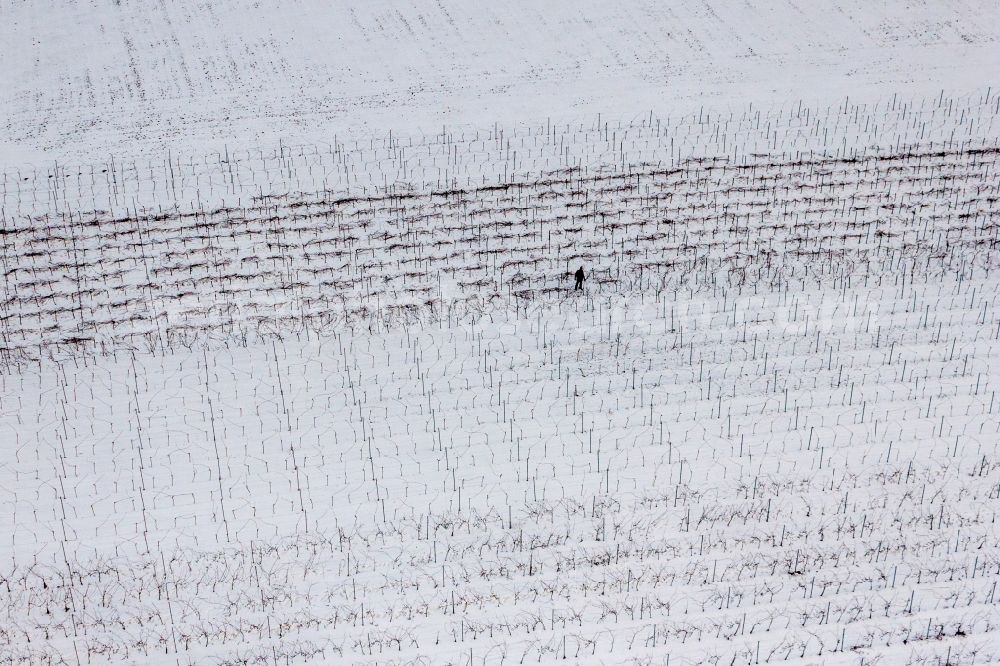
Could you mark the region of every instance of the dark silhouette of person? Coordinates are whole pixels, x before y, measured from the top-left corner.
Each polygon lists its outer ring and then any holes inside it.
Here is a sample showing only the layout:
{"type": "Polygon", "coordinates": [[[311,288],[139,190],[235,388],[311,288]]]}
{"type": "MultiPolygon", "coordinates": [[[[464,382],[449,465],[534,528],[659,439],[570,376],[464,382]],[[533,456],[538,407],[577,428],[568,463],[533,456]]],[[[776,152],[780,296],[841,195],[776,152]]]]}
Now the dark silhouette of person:
{"type": "Polygon", "coordinates": [[[581,290],[585,278],[584,271],[581,265],[575,273],[575,285],[574,290],[581,290]]]}

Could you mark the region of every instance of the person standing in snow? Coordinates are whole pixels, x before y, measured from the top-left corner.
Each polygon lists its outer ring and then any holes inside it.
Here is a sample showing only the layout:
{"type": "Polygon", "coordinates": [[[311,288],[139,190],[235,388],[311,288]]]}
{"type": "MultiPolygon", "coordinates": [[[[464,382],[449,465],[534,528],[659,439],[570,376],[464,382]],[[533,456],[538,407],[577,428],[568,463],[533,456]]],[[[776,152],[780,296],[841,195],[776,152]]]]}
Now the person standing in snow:
{"type": "Polygon", "coordinates": [[[581,265],[575,273],[575,285],[574,290],[582,290],[582,287],[585,276],[581,265]]]}

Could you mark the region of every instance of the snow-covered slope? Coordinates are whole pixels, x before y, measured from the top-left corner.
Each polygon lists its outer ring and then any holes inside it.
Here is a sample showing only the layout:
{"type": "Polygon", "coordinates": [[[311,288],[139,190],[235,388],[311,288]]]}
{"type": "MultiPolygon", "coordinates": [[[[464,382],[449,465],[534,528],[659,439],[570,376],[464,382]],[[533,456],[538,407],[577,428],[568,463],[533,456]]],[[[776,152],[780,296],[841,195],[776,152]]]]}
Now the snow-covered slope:
{"type": "Polygon", "coordinates": [[[997,315],[995,282],[980,269],[946,277],[900,255],[896,276],[809,276],[774,287],[755,282],[653,292],[631,299],[579,294],[543,307],[494,311],[476,320],[371,332],[355,328],[328,335],[306,334],[255,344],[200,345],[152,354],[139,349],[7,372],[4,381],[4,600],[9,617],[0,654],[16,663],[80,662],[85,663],[534,663],[567,659],[577,663],[862,663],[987,663],[999,660],[997,488],[998,484],[997,315]]]}
{"type": "Polygon", "coordinates": [[[0,640],[0,664],[523,664],[1000,663],[1000,451],[1000,308],[1000,109],[996,3],[570,3],[478,5],[471,3],[167,2],[97,0],[0,4],[0,640]],[[583,293],[572,291],[570,275],[582,263],[588,277],[583,293]]]}
{"type": "Polygon", "coordinates": [[[615,115],[669,114],[703,107],[743,110],[747,102],[831,103],[848,96],[863,99],[884,93],[958,93],[999,81],[1000,6],[991,0],[952,2],[903,2],[767,0],[682,2],[573,0],[550,2],[386,1],[332,3],[321,0],[198,1],[194,0],[4,0],[0,10],[0,165],[145,155],[200,154],[212,150],[317,142],[371,131],[436,132],[443,127],[589,118],[599,112],[615,115]]]}

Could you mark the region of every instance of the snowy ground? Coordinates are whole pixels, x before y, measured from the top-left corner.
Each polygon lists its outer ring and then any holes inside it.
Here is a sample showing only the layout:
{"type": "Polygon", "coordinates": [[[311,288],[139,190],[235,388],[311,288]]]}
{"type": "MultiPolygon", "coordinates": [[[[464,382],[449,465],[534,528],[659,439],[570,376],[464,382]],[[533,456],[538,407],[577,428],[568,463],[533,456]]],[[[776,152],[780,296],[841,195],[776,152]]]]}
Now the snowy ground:
{"type": "Polygon", "coordinates": [[[923,663],[987,663],[998,659],[998,485],[997,318],[995,282],[979,271],[943,276],[903,259],[894,275],[808,278],[775,287],[682,288],[634,299],[588,294],[521,311],[379,333],[358,332],[152,354],[139,351],[28,367],[5,376],[5,540],[6,658],[29,663],[56,661],[157,663],[260,662],[499,663],[569,658],[575,662],[732,663],[791,661],[923,663]]]}
{"type": "Polygon", "coordinates": [[[645,3],[555,3],[551,8],[374,2],[335,9],[316,2],[95,2],[5,4],[0,13],[0,271],[0,664],[521,664],[1000,663],[1000,400],[1000,305],[1000,98],[996,3],[920,4],[709,2],[667,8],[645,3]],[[583,294],[568,289],[579,264],[589,275],[583,294]]]}
{"type": "Polygon", "coordinates": [[[652,112],[664,116],[706,108],[741,111],[749,102],[827,105],[848,97],[871,100],[885,93],[957,93],[1000,82],[1000,7],[992,0],[950,2],[754,0],[704,0],[697,2],[558,0],[542,3],[520,0],[488,4],[463,0],[376,0],[332,3],[321,0],[200,0],[5,0],[0,8],[0,140],[1,164],[68,162],[191,154],[292,144],[312,144],[388,131],[432,135],[447,127],[588,119],[598,113],[627,118],[652,112]]]}

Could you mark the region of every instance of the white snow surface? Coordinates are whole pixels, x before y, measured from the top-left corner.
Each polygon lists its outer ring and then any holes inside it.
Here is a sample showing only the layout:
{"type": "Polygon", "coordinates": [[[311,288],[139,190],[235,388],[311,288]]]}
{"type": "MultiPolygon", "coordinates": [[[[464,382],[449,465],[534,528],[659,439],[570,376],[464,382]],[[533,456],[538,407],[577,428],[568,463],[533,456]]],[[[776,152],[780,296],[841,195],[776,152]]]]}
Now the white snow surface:
{"type": "Polygon", "coordinates": [[[453,3],[44,1],[0,3],[0,664],[25,664],[876,664],[1000,664],[1000,400],[1000,305],[1000,88],[1000,8],[993,2],[453,3]],[[586,288],[573,292],[571,274],[583,264],[586,288]]]}
{"type": "Polygon", "coordinates": [[[653,113],[663,116],[704,108],[742,111],[748,103],[799,102],[827,105],[849,97],[867,99],[886,93],[959,93],[997,82],[1000,65],[1000,6],[993,0],[949,2],[756,0],[683,2],[574,0],[501,2],[376,0],[332,3],[321,0],[171,0],[3,0],[0,13],[0,165],[126,159],[139,155],[201,155],[205,152],[321,142],[385,132],[436,134],[441,128],[588,119],[599,113],[627,118],[653,113]]]}

